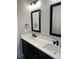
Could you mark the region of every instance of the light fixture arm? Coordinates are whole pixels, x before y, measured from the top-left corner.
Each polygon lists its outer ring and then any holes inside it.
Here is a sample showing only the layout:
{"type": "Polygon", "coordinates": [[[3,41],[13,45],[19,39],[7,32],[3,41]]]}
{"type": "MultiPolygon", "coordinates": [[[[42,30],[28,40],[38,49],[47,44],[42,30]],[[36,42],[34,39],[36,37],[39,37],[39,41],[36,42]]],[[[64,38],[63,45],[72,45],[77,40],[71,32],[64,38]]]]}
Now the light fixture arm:
{"type": "Polygon", "coordinates": [[[31,4],[35,4],[39,1],[37,0],[30,0],[33,1],[29,4],[33,5],[31,4]]]}

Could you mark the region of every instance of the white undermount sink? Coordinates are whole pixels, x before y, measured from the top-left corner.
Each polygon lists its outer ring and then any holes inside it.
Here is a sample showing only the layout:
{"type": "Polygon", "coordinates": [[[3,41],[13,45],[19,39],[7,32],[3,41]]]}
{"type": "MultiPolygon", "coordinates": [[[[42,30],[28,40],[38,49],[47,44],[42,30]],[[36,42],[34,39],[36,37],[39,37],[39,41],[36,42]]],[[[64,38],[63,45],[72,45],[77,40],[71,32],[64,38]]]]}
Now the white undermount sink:
{"type": "Polygon", "coordinates": [[[39,44],[40,44],[41,47],[51,51],[51,52],[54,51],[56,53],[61,53],[61,51],[60,47],[53,44],[53,42],[42,39],[38,37],[38,38],[35,39],[35,41],[39,44]]]}
{"type": "Polygon", "coordinates": [[[56,46],[52,44],[48,44],[43,47],[44,48],[48,50],[53,51],[56,53],[60,53],[61,52],[60,47],[56,46]]]}

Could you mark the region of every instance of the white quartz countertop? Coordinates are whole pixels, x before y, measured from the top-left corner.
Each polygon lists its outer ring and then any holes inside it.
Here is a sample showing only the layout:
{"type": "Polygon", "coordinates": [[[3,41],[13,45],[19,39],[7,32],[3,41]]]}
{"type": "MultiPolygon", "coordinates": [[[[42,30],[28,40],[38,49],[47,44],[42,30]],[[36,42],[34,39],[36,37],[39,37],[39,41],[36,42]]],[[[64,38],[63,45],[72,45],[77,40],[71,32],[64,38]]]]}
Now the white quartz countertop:
{"type": "Polygon", "coordinates": [[[53,45],[51,41],[47,40],[46,39],[41,37],[42,36],[35,37],[37,38],[34,37],[30,34],[22,34],[21,38],[25,40],[26,41],[40,50],[50,56],[54,58],[55,59],[61,59],[61,47],[53,45]]]}

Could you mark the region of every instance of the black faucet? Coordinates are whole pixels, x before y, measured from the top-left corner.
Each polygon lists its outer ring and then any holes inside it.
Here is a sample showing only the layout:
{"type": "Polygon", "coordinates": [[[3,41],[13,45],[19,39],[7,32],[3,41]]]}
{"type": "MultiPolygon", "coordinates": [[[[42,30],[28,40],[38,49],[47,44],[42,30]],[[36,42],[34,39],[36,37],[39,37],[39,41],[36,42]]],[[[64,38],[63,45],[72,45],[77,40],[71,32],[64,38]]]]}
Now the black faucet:
{"type": "Polygon", "coordinates": [[[37,35],[33,34],[32,35],[33,37],[37,37],[37,35]]]}
{"type": "Polygon", "coordinates": [[[53,44],[57,44],[55,45],[59,46],[59,41],[53,41],[53,44]]]}

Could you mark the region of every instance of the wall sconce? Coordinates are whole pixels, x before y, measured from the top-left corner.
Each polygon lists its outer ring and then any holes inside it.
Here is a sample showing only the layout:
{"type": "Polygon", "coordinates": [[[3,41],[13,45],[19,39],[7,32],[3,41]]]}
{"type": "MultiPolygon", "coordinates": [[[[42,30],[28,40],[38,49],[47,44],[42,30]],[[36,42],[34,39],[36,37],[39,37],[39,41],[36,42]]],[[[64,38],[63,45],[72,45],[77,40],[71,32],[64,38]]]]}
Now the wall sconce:
{"type": "Polygon", "coordinates": [[[30,0],[33,1],[29,4],[33,5],[31,4],[35,4],[39,1],[37,0],[30,0]]]}
{"type": "Polygon", "coordinates": [[[41,5],[41,1],[39,0],[32,0],[34,1],[31,0],[29,4],[30,5],[25,7],[28,8],[30,12],[36,9],[39,9],[41,5]]]}

